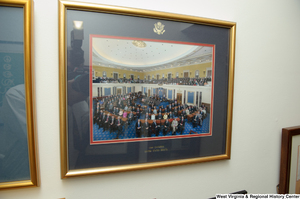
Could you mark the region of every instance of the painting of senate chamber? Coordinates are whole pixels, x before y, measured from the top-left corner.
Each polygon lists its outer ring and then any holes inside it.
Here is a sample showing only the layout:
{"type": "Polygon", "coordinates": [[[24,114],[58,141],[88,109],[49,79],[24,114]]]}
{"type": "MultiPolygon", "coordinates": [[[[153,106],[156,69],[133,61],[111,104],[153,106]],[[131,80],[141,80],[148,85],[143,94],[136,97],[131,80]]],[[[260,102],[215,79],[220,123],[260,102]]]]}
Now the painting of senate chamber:
{"type": "Polygon", "coordinates": [[[129,38],[98,35],[90,35],[90,42],[90,80],[91,98],[90,143],[94,144],[164,139],[188,138],[204,136],[211,136],[212,120],[212,109],[214,70],[214,53],[215,47],[212,45],[193,43],[155,40],[136,38],[129,38]]]}

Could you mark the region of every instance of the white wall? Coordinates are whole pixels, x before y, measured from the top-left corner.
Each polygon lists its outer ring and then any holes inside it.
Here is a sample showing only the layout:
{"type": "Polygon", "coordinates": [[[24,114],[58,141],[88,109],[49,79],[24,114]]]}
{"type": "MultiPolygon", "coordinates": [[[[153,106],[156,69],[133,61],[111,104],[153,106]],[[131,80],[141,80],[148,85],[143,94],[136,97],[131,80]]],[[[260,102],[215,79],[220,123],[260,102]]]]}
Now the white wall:
{"type": "Polygon", "coordinates": [[[58,55],[58,2],[51,0],[35,0],[35,50],[37,113],[41,186],[37,188],[25,188],[0,191],[0,199],[16,198],[29,199],[55,199],[63,197],[70,199],[92,198],[119,199],[194,199],[211,197],[218,193],[226,193],[245,189],[252,193],[275,193],[279,178],[281,128],[289,126],[299,125],[300,117],[300,88],[300,69],[299,65],[300,45],[300,1],[294,0],[246,0],[242,1],[238,0],[179,0],[145,0],[141,1],[131,0],[89,0],[98,3],[154,10],[191,15],[237,22],[235,81],[232,134],[232,155],[230,160],[130,172],[82,177],[60,180],[59,130],[58,55]]]}

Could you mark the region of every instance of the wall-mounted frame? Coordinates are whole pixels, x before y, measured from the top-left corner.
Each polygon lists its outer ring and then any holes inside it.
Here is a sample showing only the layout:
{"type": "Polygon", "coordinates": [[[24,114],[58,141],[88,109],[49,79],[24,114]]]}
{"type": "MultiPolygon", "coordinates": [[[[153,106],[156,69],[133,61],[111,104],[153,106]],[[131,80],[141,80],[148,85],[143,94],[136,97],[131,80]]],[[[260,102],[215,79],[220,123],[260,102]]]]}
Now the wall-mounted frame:
{"type": "Polygon", "coordinates": [[[292,127],[284,128],[282,130],[281,153],[280,170],[280,174],[279,193],[282,194],[300,194],[300,126],[296,126],[292,127]]]}
{"type": "MultiPolygon", "coordinates": [[[[60,79],[61,163],[61,178],[85,175],[118,172],[186,164],[226,159],[230,159],[233,94],[235,42],[235,32],[236,24],[232,22],[168,13],[87,3],[59,1],[59,35],[60,79]],[[173,92],[175,97],[176,87],[191,86],[187,90],[203,90],[203,100],[211,108],[207,118],[208,124],[208,130],[203,133],[191,131],[181,134],[176,131],[165,136],[160,131],[158,135],[128,136],[124,135],[124,126],[119,135],[113,131],[109,133],[105,129],[101,130],[96,124],[98,120],[93,120],[93,117],[98,115],[97,104],[102,101],[112,102],[112,99],[134,102],[135,106],[139,105],[138,100],[145,97],[140,95],[143,87],[147,87],[148,98],[150,94],[152,99],[163,99],[152,89],[160,87],[173,92]],[[159,68],[155,65],[145,63],[142,67],[147,66],[143,72],[135,62],[122,62],[118,53],[125,52],[125,49],[118,49],[118,42],[128,43],[129,48],[137,48],[136,52],[145,47],[157,46],[150,56],[155,56],[176,47],[187,47],[189,61],[184,62],[170,62],[159,68]],[[135,80],[125,79],[117,82],[105,77],[98,77],[98,83],[92,82],[91,74],[94,67],[100,75],[102,70],[110,71],[112,67],[128,74],[147,76],[148,80],[135,80]],[[177,69],[182,73],[186,68],[189,72],[188,76],[200,67],[212,67],[213,75],[209,80],[202,77],[206,82],[174,76],[160,80],[163,73],[168,74],[168,71],[163,71],[163,67],[175,74],[177,69]],[[94,94],[98,87],[109,87],[120,86],[126,82],[131,83],[133,96],[109,96],[99,99],[94,94]],[[103,52],[114,52],[117,58],[112,62],[103,52]],[[98,139],[96,132],[102,133],[106,131],[109,138],[98,139]],[[201,54],[200,59],[191,61],[192,55],[198,52],[201,54]],[[99,51],[99,47],[104,47],[104,51],[99,51]],[[201,49],[207,53],[200,53],[201,49]],[[159,71],[159,80],[156,79],[159,71]],[[114,45],[114,49],[110,48],[114,45]],[[178,69],[182,66],[182,70],[178,69]]],[[[181,61],[185,59],[187,54],[180,54],[181,61]]],[[[108,107],[104,104],[103,111],[109,111],[108,107]]],[[[185,121],[189,123],[192,116],[185,121]]],[[[171,103],[174,97],[166,103],[171,103]]],[[[136,119],[133,124],[138,124],[136,119]]],[[[129,55],[124,57],[129,59],[129,55]]],[[[168,92],[166,97],[170,97],[168,92]]],[[[114,102],[114,106],[119,106],[114,102]]]]}
{"type": "Polygon", "coordinates": [[[19,187],[34,186],[38,186],[36,148],[35,125],[35,95],[34,88],[32,30],[32,16],[33,4],[31,0],[0,0],[0,27],[1,25],[0,36],[0,121],[0,189],[13,188],[19,187]]]}

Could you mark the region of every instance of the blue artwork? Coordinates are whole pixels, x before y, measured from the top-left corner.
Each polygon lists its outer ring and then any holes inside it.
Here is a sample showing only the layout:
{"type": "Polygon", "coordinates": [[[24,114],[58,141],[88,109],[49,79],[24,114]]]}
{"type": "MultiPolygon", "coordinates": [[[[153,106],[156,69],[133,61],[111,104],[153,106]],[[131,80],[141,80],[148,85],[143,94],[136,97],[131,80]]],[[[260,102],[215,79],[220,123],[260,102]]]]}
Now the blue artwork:
{"type": "Polygon", "coordinates": [[[131,93],[131,87],[127,87],[127,93],[131,93]]]}
{"type": "Polygon", "coordinates": [[[194,101],[194,92],[188,92],[188,98],[187,102],[190,103],[192,103],[193,105],[194,101]]]}
{"type": "Polygon", "coordinates": [[[172,99],[172,90],[168,90],[168,99],[172,99]]]}
{"type": "Polygon", "coordinates": [[[153,94],[156,94],[156,90],[157,89],[153,88],[153,94]]]}
{"type": "Polygon", "coordinates": [[[108,96],[111,95],[111,88],[104,88],[104,96],[108,96]]]}
{"type": "Polygon", "coordinates": [[[145,86],[144,88],[144,93],[146,93],[147,92],[147,88],[145,86]]]}

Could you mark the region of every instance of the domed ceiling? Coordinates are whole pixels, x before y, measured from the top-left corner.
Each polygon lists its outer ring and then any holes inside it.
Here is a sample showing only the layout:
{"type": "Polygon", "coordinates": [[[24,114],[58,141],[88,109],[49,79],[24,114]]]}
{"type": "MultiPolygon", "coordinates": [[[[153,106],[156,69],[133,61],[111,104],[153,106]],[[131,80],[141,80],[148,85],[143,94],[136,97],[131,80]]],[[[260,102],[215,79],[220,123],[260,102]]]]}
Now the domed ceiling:
{"type": "Polygon", "coordinates": [[[213,48],[211,47],[196,45],[192,45],[177,43],[171,43],[168,41],[155,41],[120,39],[111,38],[93,37],[92,42],[93,57],[92,58],[93,66],[102,66],[143,72],[147,71],[158,70],[173,67],[178,67],[208,62],[212,62],[212,52],[213,48]]]}

